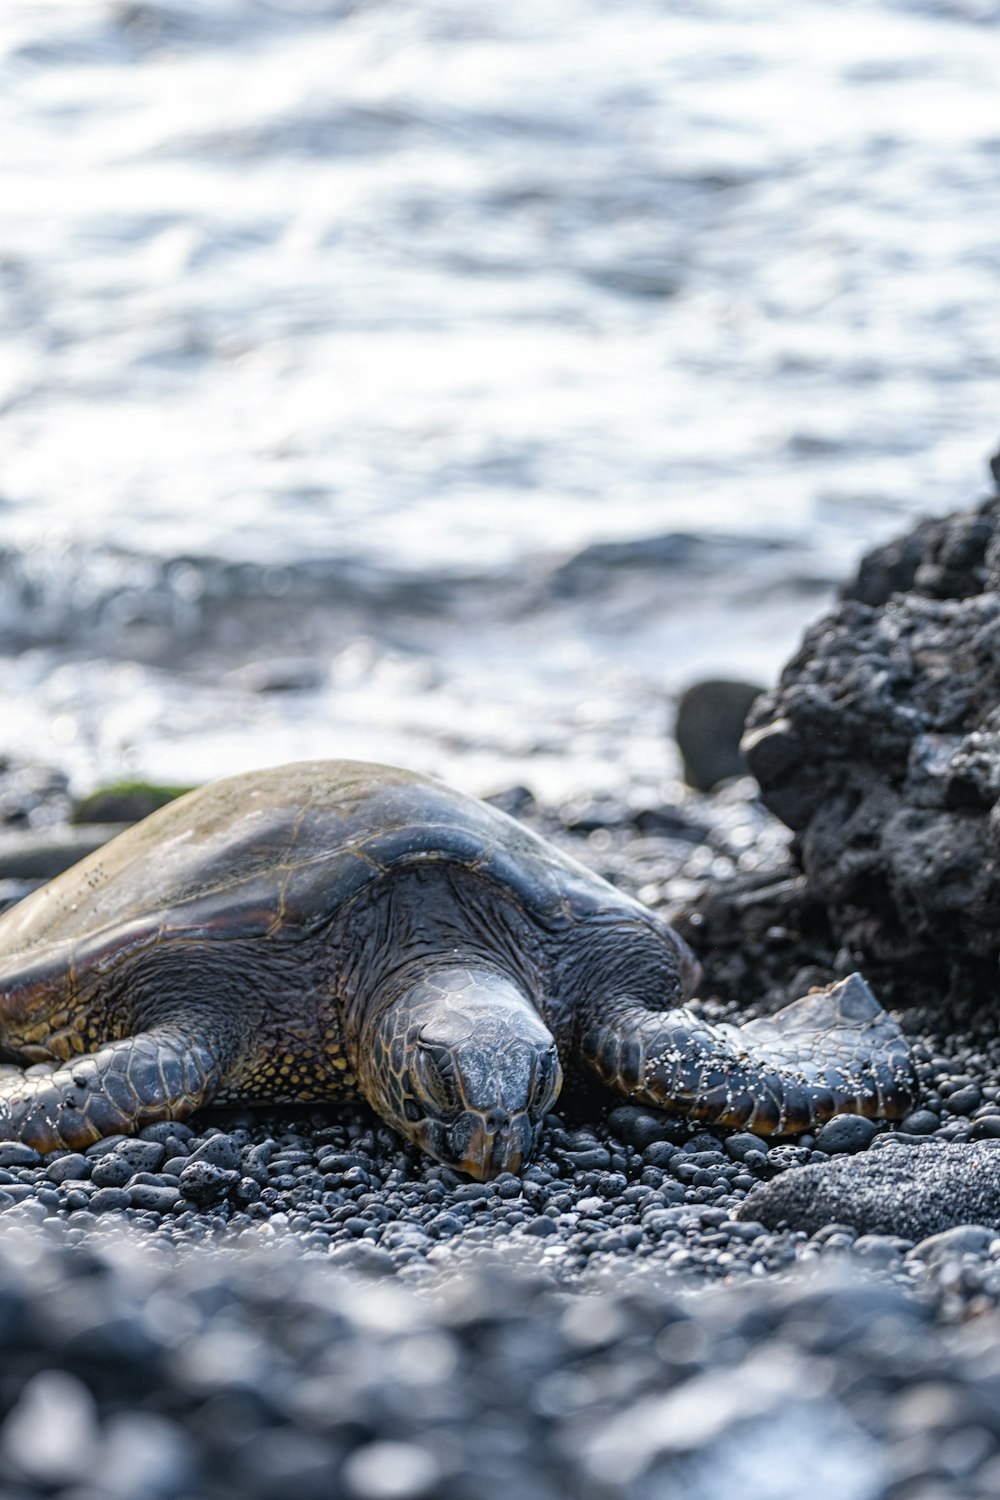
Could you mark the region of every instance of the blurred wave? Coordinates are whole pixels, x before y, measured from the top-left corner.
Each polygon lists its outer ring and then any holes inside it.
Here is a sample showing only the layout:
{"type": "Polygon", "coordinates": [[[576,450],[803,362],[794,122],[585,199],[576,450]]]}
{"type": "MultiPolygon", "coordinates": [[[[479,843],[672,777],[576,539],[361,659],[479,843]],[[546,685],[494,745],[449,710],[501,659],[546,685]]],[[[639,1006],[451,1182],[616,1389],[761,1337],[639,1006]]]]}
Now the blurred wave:
{"type": "MultiPolygon", "coordinates": [[[[975,499],[997,431],[999,243],[991,211],[1000,171],[1000,5],[987,0],[766,0],[750,9],[734,0],[625,0],[611,8],[592,0],[197,0],[7,0],[0,17],[0,629],[8,653],[44,648],[52,672],[75,651],[184,669],[211,646],[218,672],[261,658],[337,651],[354,638],[408,644],[447,676],[468,644],[447,631],[476,629],[479,651],[510,679],[509,722],[543,711],[557,662],[618,675],[620,703],[706,668],[772,670],[827,586],[910,515],[975,499]]],[[[98,735],[90,764],[121,752],[98,735]]]]}

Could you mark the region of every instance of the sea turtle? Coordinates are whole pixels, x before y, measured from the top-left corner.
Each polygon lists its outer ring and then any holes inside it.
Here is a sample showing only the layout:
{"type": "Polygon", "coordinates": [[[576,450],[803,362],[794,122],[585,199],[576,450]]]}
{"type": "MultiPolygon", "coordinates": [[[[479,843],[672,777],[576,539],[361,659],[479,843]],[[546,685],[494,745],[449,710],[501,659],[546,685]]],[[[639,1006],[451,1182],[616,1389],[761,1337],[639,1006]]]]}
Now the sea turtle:
{"type": "Polygon", "coordinates": [[[0,1045],[7,1057],[32,1066],[0,1069],[0,1132],[46,1152],[186,1115],[211,1101],[324,1101],[363,1096],[383,1119],[439,1160],[481,1179],[521,1167],[561,1087],[563,1063],[586,1063],[612,1087],[638,1101],[763,1134],[799,1132],[839,1110],[895,1115],[909,1104],[910,1076],[906,1042],[859,978],[802,999],[765,1022],[711,1026],[681,1004],[698,971],[686,945],[660,918],[494,807],[410,771],[349,761],[317,761],[235,776],[195,790],[149,816],[0,917],[0,1045]]]}

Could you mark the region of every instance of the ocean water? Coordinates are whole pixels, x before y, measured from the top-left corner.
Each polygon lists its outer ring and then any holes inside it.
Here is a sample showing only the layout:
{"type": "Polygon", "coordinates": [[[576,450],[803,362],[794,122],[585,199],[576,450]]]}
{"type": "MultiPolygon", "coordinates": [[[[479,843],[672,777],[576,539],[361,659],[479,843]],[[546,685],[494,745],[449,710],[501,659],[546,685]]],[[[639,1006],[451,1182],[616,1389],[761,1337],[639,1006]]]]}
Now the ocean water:
{"type": "Polygon", "coordinates": [[[437,770],[477,792],[524,780],[548,796],[667,780],[677,771],[666,732],[676,689],[710,671],[769,680],[864,548],[910,522],[978,499],[999,434],[1000,3],[995,0],[619,0],[354,0],[4,0],[0,31],[0,749],[61,763],[81,786],[126,772],[187,780],[301,755],[364,755],[437,770]]]}

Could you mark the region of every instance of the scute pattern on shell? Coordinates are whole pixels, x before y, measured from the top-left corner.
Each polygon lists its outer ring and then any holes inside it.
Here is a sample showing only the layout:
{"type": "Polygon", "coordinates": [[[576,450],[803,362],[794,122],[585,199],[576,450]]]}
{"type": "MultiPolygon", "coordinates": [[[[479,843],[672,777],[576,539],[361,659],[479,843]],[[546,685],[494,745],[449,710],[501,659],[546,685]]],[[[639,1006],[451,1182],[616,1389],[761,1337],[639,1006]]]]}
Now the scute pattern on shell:
{"type": "Polygon", "coordinates": [[[212,783],[171,803],[22,902],[0,921],[0,988],[8,994],[41,985],[72,967],[76,977],[113,959],[123,950],[183,937],[242,938],[279,933],[291,940],[309,935],[373,881],[395,867],[446,858],[515,891],[536,919],[553,929],[572,920],[573,912],[634,903],[502,813],[427,777],[390,767],[336,761],[299,763],[212,783]]]}

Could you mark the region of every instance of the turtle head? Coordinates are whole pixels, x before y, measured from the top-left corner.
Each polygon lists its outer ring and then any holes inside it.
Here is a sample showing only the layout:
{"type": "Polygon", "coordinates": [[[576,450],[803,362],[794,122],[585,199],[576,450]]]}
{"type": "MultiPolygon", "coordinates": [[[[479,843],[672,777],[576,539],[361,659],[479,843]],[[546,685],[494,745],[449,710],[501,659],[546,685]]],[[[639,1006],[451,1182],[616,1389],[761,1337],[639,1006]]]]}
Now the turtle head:
{"type": "Polygon", "coordinates": [[[533,1151],[541,1119],[556,1099],[563,1081],[555,1041],[526,996],[509,978],[485,968],[450,965],[429,970],[407,986],[384,990],[359,1038],[357,1074],[364,1094],[383,1119],[438,1160],[481,1181],[505,1171],[517,1172],[533,1151]]]}

